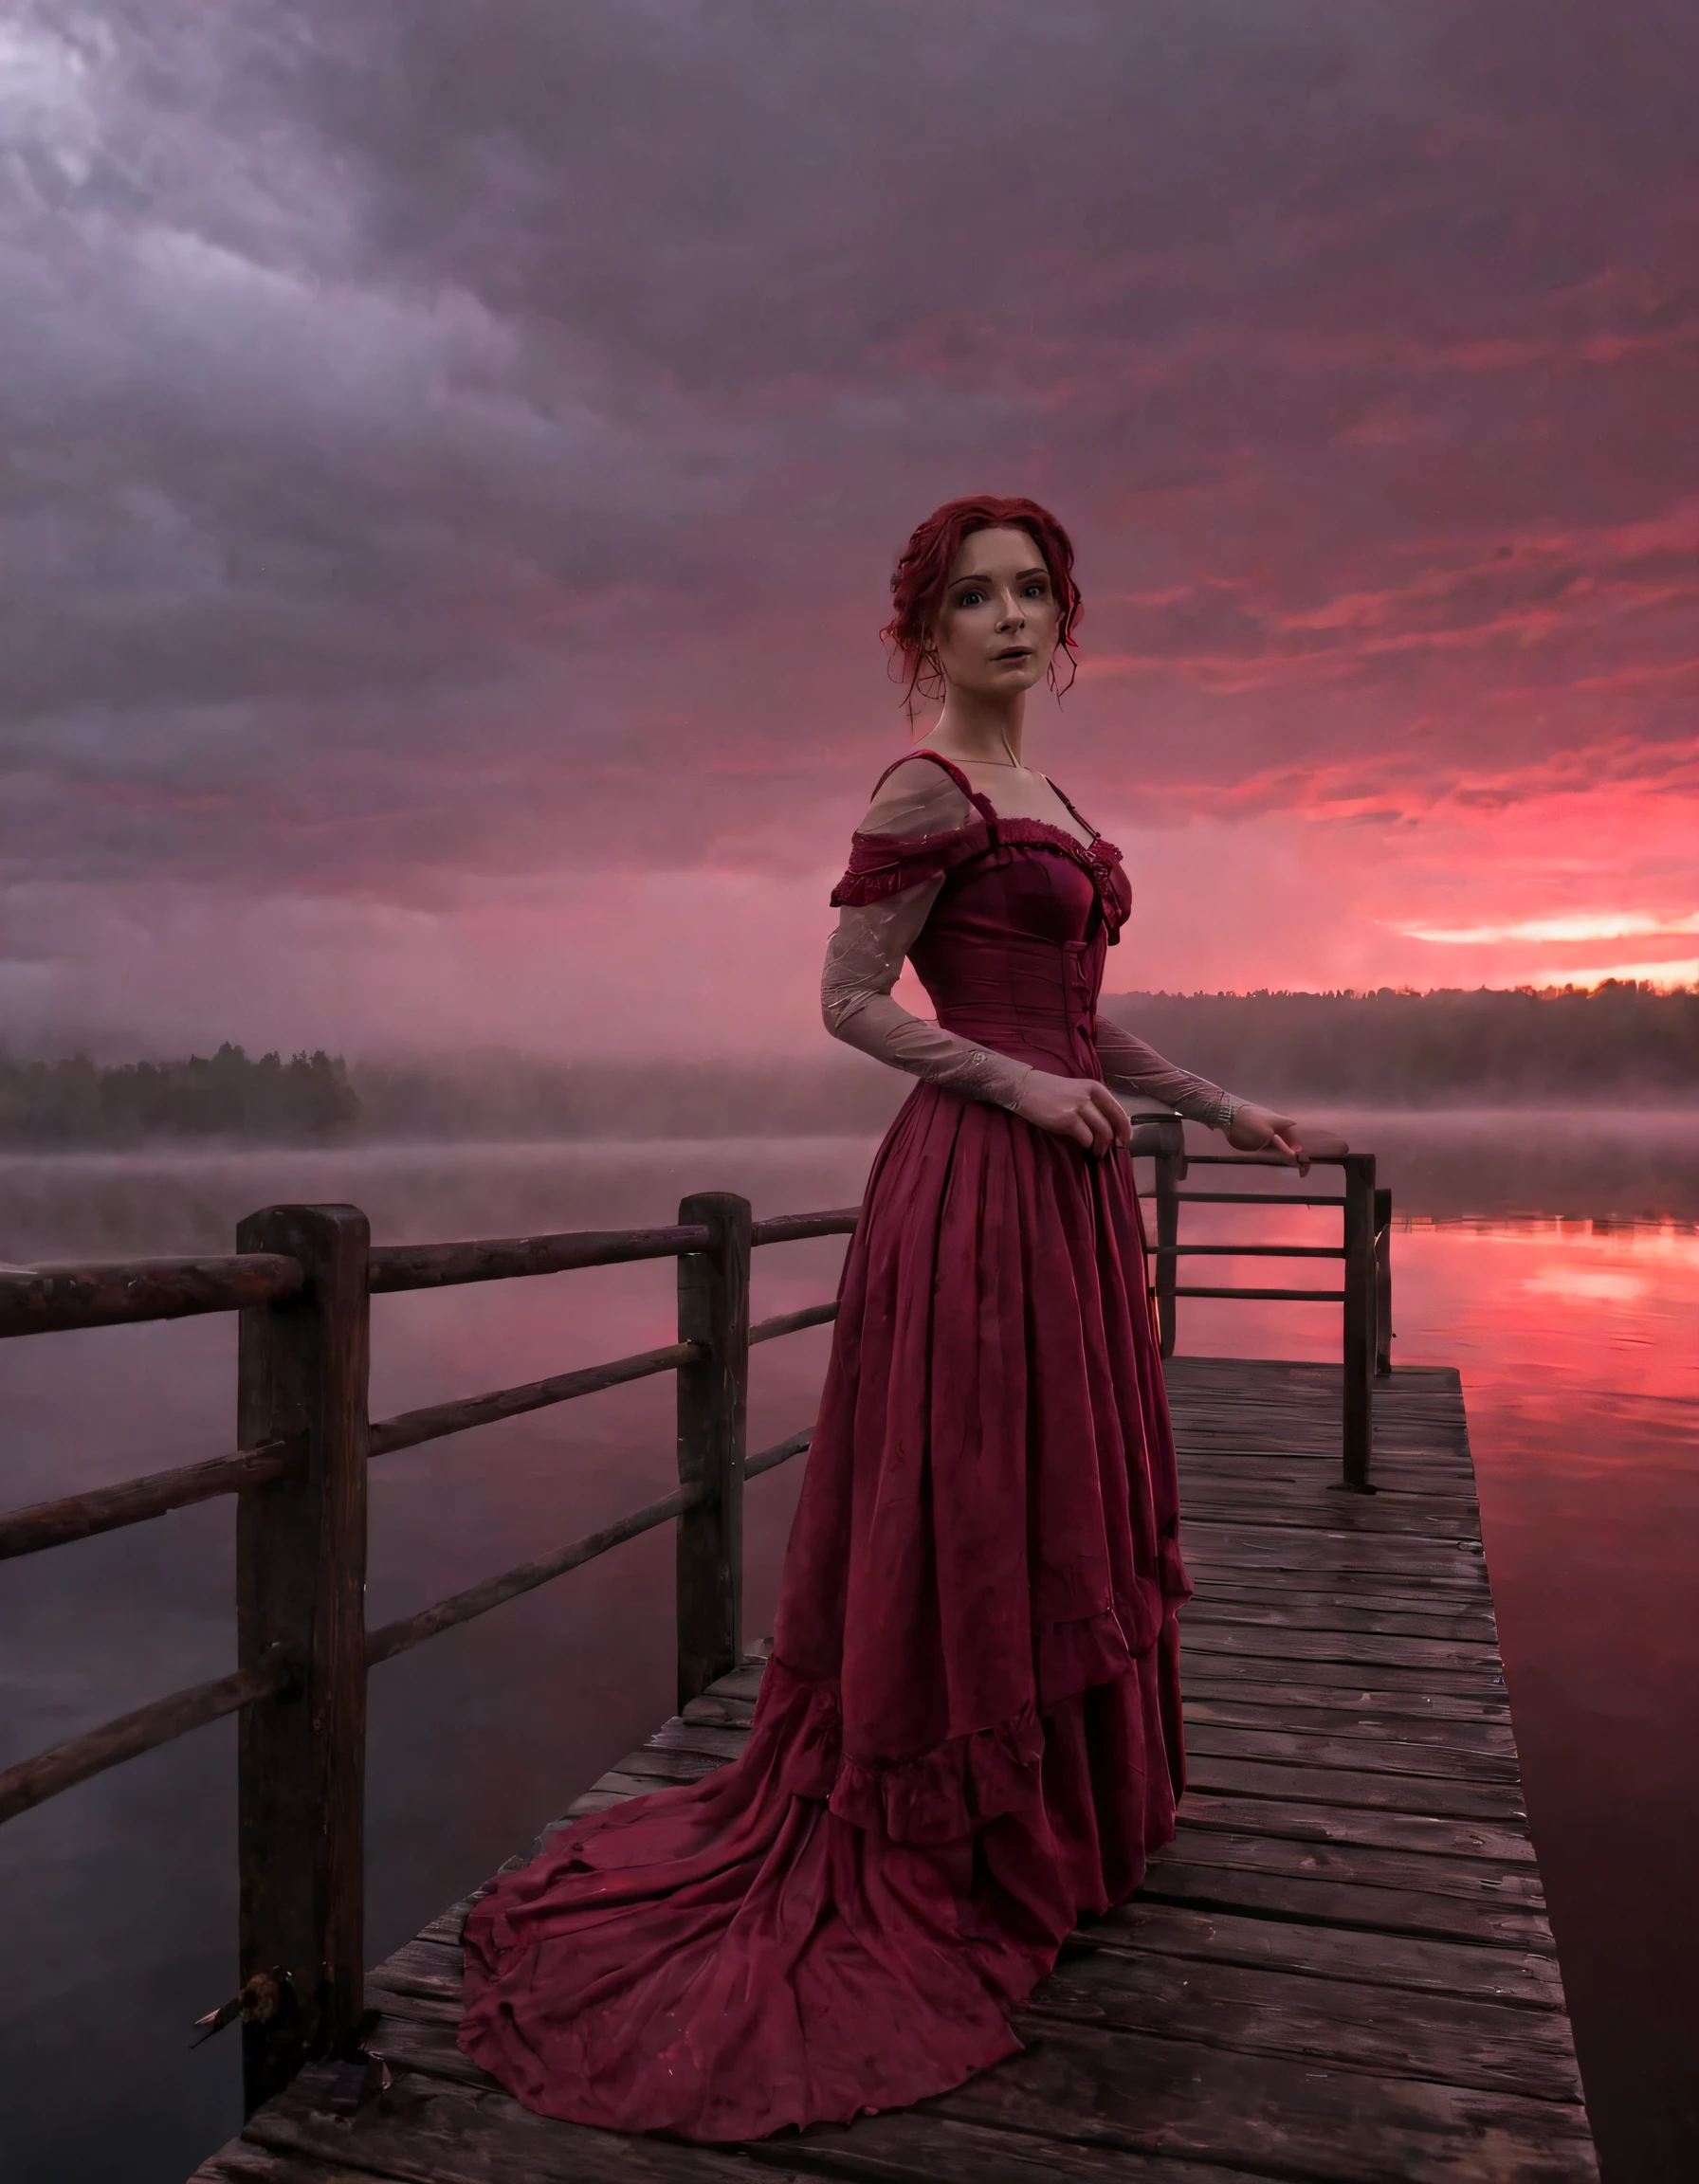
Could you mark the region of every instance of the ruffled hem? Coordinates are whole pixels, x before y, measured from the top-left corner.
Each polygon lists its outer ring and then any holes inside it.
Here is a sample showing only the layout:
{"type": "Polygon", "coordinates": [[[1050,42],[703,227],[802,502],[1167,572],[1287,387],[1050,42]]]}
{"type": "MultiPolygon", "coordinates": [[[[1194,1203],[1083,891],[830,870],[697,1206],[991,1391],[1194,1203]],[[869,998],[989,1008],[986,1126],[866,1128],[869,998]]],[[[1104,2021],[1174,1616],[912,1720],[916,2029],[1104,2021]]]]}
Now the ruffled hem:
{"type": "Polygon", "coordinates": [[[843,1755],[828,1802],[831,1812],[863,1830],[906,1846],[936,1847],[967,1837],[991,1821],[1014,1814],[1033,1814],[1042,1804],[1043,1729],[1035,1707],[1028,1706],[1013,1720],[951,1739],[919,1758],[888,1766],[868,1765],[843,1755]]]}
{"type": "Polygon", "coordinates": [[[1167,1596],[1152,1582],[1134,1599],[1089,1617],[1042,1626],[1032,1633],[1037,1697],[1008,1719],[956,1737],[916,1756],[888,1762],[859,1758],[842,1750],[842,1706],[838,1684],[806,1678],[775,1655],[766,1668],[750,1746],[774,1753],[779,1792],[826,1803],[832,1814],[869,1834],[916,1847],[937,1847],[971,1836],[992,1821],[1010,1815],[1035,1815],[1043,1804],[1044,1716],[1084,1693],[1138,1675],[1140,1661],[1154,1650],[1190,1590],[1176,1551],[1170,1570],[1178,1570],[1181,1587],[1167,1596]]]}

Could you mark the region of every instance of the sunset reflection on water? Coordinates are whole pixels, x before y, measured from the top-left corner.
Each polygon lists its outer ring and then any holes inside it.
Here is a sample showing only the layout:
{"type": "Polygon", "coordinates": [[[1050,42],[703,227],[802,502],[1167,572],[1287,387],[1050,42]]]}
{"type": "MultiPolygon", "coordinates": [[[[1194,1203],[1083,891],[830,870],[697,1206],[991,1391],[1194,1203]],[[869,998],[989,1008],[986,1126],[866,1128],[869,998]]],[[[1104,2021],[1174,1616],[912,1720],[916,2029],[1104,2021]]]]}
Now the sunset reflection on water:
{"type": "MultiPolygon", "coordinates": [[[[1686,2178],[1699,2133],[1694,2057],[1699,2054],[1699,1901],[1690,1850],[1699,1800],[1699,1229],[1693,1223],[1542,1218],[1399,1221],[1393,1236],[1395,1363],[1459,1366],[1525,1786],[1606,2178],[1686,2178]]],[[[1202,1354],[1322,1357],[1337,1354],[1336,1308],[1184,1301],[1178,1348],[1202,1354]]],[[[1253,1212],[1256,1237],[1313,1238],[1302,1224],[1339,1218],[1253,1212]]],[[[1215,1261],[1224,1283],[1267,1283],[1269,1260],[1215,1261]]],[[[1202,1209],[1184,1233],[1207,1233],[1202,1209]]]]}

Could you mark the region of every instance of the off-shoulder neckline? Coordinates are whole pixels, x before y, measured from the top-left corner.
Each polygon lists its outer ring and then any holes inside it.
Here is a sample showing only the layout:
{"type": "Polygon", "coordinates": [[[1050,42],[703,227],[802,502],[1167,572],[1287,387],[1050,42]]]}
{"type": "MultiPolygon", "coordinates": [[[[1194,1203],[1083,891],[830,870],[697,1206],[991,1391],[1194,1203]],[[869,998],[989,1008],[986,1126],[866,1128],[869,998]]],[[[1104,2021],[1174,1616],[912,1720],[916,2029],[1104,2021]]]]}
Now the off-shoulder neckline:
{"type": "MultiPolygon", "coordinates": [[[[962,769],[945,755],[924,747],[917,747],[894,759],[875,785],[875,792],[898,767],[912,760],[928,760],[944,770],[980,815],[979,822],[988,824],[1001,835],[1013,828],[1029,828],[1054,838],[1085,858],[1094,858],[1100,845],[1118,862],[1121,853],[1082,815],[1048,774],[1040,774],[1065,810],[1087,830],[1091,839],[1084,842],[1069,828],[1045,820],[998,812],[988,792],[977,790],[962,769]]],[[[976,823],[971,821],[959,828],[939,829],[933,840],[966,831],[976,823]]],[[[871,839],[898,840],[914,839],[900,836],[866,837],[871,839]]]]}
{"type": "Polygon", "coordinates": [[[994,815],[991,823],[981,816],[923,835],[893,834],[857,830],[859,840],[892,848],[904,855],[923,854],[930,846],[979,832],[1002,842],[1028,842],[1043,846],[1053,845],[1085,864],[1100,867],[1124,862],[1120,849],[1099,831],[1088,845],[1069,830],[1043,820],[1015,817],[1005,818],[994,815]]]}

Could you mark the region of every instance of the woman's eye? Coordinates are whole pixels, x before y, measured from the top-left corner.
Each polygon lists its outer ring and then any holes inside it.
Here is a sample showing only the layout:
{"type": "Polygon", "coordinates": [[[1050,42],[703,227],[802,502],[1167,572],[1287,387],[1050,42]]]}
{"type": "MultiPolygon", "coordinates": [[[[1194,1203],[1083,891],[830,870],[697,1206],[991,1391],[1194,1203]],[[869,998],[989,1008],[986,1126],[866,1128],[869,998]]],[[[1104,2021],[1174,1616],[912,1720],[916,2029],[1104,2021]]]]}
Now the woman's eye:
{"type": "Polygon", "coordinates": [[[1045,598],[1049,596],[1049,587],[1041,581],[1034,581],[1025,588],[1027,596],[1036,598],[1045,598]]]}
{"type": "Polygon", "coordinates": [[[970,591],[959,595],[956,603],[959,608],[974,607],[983,603],[984,595],[977,591],[970,591]]]}

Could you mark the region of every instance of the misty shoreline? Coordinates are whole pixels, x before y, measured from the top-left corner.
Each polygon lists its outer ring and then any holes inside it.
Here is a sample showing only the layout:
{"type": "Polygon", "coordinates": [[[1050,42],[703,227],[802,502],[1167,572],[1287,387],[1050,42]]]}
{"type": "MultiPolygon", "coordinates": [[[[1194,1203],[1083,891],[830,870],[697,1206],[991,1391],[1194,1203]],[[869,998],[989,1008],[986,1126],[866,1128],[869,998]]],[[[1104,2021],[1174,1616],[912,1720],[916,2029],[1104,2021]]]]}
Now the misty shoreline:
{"type": "MultiPolygon", "coordinates": [[[[403,1062],[352,1062],[322,1052],[252,1055],[227,1041],[210,1057],[100,1064],[82,1054],[50,1061],[0,1057],[0,1147],[137,1149],[146,1144],[320,1145],[627,1141],[762,1137],[779,1138],[880,1134],[911,1090],[910,1079],[825,1038],[806,1056],[699,1057],[658,1064],[604,1057],[553,1058],[487,1049],[403,1062]]],[[[1175,1061],[1243,1097],[1317,1116],[1330,1109],[1425,1113],[1699,1110],[1699,993],[1608,982],[1592,991],[1197,994],[1105,994],[1100,1011],[1175,1061]]]]}
{"type": "MultiPolygon", "coordinates": [[[[264,1203],[340,1201],[364,1207],[381,1242],[664,1224],[685,1192],[715,1187],[756,1194],[760,1213],[793,1212],[853,1201],[863,1190],[880,1133],[878,1125],[849,1130],[504,1138],[347,1138],[334,1143],[265,1145],[237,1140],[150,1143],[137,1148],[0,1148],[0,1258],[16,1265],[137,1252],[228,1249],[238,1219],[264,1203]],[[823,1175],[836,1178],[830,1202],[817,1196],[823,1175]]],[[[1378,1158],[1378,1182],[1393,1191],[1395,1222],[1565,1221],[1689,1228],[1699,1222],[1699,1107],[1377,1108],[1342,1102],[1306,1110],[1378,1158]]],[[[1194,1152],[1223,1150],[1218,1136],[1189,1124],[1186,1137],[1194,1152]]]]}
{"type": "MultiPolygon", "coordinates": [[[[355,1126],[313,1137],[234,1133],[153,1133],[132,1139],[32,1142],[0,1138],[0,1168],[106,1163],[127,1166],[155,1159],[170,1165],[272,1154],[301,1156],[521,1155],[571,1149],[784,1144],[878,1143],[889,1118],[870,1122],[772,1123],[751,1128],[747,1119],[708,1128],[657,1125],[545,1130],[379,1130],[355,1126]]],[[[1505,1126],[1518,1119],[1549,1128],[1568,1123],[1596,1130],[1629,1129],[1636,1133],[1679,1132],[1699,1124],[1699,1095],[1687,1101],[1436,1101],[1418,1105],[1332,1100],[1309,1092],[1269,1099],[1270,1104],[1299,1109],[1304,1119],[1336,1125],[1350,1119],[1410,1128],[1505,1126]]],[[[1187,1132],[1193,1152],[1226,1150],[1194,1125],[1187,1132]]],[[[1126,1102],[1134,1118],[1171,1112],[1126,1102]]],[[[910,1087],[904,1083],[890,1104],[893,1116],[910,1087]]]]}
{"type": "MultiPolygon", "coordinates": [[[[904,1082],[884,1116],[774,1120],[752,1126],[747,1116],[704,1126],[701,1118],[562,1128],[370,1128],[358,1125],[310,1136],[251,1132],[155,1132],[134,1138],[36,1140],[0,1138],[0,1168],[161,1162],[173,1166],[265,1155],[383,1157],[387,1155],[511,1156],[571,1149],[750,1145],[876,1144],[910,1089],[904,1082]]],[[[1699,1094],[1690,1101],[1433,1101],[1420,1105],[1374,1102],[1306,1093],[1266,1095],[1268,1103],[1313,1123],[1340,1128],[1352,1121],[1413,1129],[1501,1129],[1520,1119],[1540,1127],[1643,1135],[1684,1132],[1699,1123],[1699,1094]]],[[[1187,1132],[1193,1152],[1227,1150],[1195,1124],[1187,1132]]],[[[1125,1101],[1135,1119],[1170,1111],[1125,1101]]]]}

